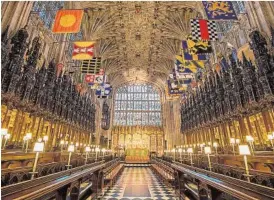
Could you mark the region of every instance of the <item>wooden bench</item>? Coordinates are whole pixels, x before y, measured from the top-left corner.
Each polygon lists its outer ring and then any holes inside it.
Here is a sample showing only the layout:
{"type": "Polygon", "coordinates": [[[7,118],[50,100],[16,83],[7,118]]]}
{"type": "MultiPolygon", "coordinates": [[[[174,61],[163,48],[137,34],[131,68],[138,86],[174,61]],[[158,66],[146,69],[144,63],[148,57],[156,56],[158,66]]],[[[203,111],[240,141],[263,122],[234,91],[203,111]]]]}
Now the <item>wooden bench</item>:
{"type": "Polygon", "coordinates": [[[157,174],[164,180],[169,182],[174,180],[174,178],[172,174],[168,171],[164,169],[156,164],[152,164],[152,166],[151,164],[152,168],[156,173],[157,174]]]}
{"type": "Polygon", "coordinates": [[[170,165],[170,163],[163,161],[159,160],[161,161],[157,160],[160,162],[157,163],[160,167],[164,169],[164,171],[168,171],[166,172],[173,176],[174,174],[174,170],[170,165]]]}
{"type": "Polygon", "coordinates": [[[121,174],[124,167],[124,164],[117,163],[119,164],[114,166],[116,167],[111,168],[109,172],[105,175],[104,180],[104,185],[108,187],[109,186],[111,187],[117,180],[120,174],[121,174]]]}

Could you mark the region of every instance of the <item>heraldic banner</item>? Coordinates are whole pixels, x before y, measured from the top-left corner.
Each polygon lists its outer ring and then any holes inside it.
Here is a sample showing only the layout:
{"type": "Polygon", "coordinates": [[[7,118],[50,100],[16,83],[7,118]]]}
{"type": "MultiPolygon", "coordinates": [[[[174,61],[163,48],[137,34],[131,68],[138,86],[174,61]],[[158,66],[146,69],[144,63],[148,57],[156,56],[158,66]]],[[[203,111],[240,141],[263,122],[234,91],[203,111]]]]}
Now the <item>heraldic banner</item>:
{"type": "Polygon", "coordinates": [[[237,16],[234,9],[231,1],[203,1],[204,8],[206,13],[209,20],[237,20],[237,16]]]}
{"type": "Polygon", "coordinates": [[[81,41],[77,42],[74,42],[72,58],[74,60],[91,60],[93,58],[94,54],[94,45],[95,43],[91,41],[81,41]]]}
{"type": "Polygon", "coordinates": [[[83,10],[59,10],[56,15],[54,25],[52,31],[54,33],[77,33],[80,31],[80,27],[82,20],[82,19],[84,12],[83,10]]]}

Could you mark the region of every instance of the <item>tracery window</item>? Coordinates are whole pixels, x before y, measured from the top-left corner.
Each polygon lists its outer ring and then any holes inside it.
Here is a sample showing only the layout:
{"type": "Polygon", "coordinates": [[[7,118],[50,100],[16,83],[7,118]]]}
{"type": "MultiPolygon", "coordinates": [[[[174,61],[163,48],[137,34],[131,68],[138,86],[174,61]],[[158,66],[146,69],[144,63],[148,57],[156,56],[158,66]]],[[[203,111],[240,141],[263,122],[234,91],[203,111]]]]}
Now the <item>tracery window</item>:
{"type": "Polygon", "coordinates": [[[131,84],[133,85],[128,85],[121,87],[117,90],[115,102],[115,110],[114,125],[127,125],[129,126],[134,125],[140,125],[144,126],[148,125],[159,126],[161,125],[161,109],[160,96],[157,90],[153,86],[146,84],[131,84]]]}

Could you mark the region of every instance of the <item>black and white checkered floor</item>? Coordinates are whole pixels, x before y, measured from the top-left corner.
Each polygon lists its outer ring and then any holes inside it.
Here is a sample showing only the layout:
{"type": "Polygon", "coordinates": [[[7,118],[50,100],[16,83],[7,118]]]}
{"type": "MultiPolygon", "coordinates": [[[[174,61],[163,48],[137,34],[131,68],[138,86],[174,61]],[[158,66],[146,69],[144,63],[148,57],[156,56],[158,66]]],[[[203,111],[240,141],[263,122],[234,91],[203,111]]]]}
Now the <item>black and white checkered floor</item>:
{"type": "Polygon", "coordinates": [[[152,165],[148,163],[147,163],[125,163],[124,166],[127,167],[148,167],[152,165]]]}
{"type": "Polygon", "coordinates": [[[124,171],[119,179],[113,187],[104,192],[102,199],[107,200],[175,200],[177,199],[174,194],[173,190],[165,185],[157,178],[149,167],[125,167],[124,171]]]}

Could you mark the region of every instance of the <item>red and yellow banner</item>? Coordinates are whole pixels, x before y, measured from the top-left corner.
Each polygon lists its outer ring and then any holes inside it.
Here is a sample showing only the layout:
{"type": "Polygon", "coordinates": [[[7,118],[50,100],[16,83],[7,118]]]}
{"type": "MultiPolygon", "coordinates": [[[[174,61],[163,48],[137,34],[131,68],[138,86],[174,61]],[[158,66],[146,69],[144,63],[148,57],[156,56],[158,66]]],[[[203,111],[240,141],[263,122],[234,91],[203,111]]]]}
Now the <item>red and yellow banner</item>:
{"type": "Polygon", "coordinates": [[[52,31],[54,33],[76,33],[80,31],[80,27],[84,12],[83,10],[59,10],[56,15],[54,25],[52,31]]]}
{"type": "Polygon", "coordinates": [[[80,42],[74,42],[73,52],[72,57],[73,60],[89,60],[93,58],[94,52],[94,45],[95,43],[91,41],[82,41],[80,42]]]}

